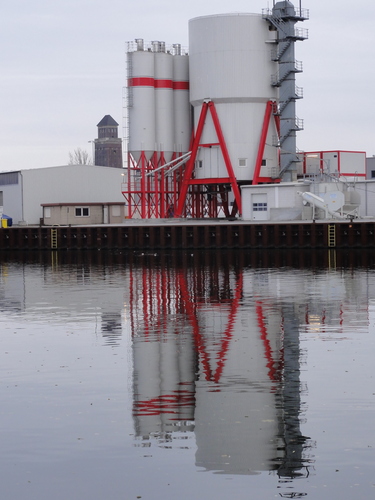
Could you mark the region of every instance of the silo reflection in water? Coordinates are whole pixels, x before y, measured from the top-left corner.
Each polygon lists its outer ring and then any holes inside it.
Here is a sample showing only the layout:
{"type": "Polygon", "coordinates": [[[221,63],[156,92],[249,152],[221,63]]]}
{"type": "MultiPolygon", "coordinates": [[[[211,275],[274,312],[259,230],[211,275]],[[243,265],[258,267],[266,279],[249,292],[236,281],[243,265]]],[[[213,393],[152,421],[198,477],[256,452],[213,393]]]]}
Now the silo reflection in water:
{"type": "Polygon", "coordinates": [[[193,338],[186,324],[186,316],[181,308],[181,302],[178,296],[178,275],[171,271],[154,270],[146,267],[133,272],[131,283],[131,298],[130,303],[134,305],[131,312],[133,339],[134,373],[134,417],[136,434],[146,438],[175,430],[193,430],[195,399],[195,369],[196,357],[193,338]]]}
{"type": "Polygon", "coordinates": [[[289,305],[275,301],[273,283],[264,280],[264,275],[235,269],[228,265],[212,265],[178,268],[166,267],[158,268],[146,266],[132,269],[131,288],[131,318],[133,341],[134,375],[134,397],[133,412],[136,435],[145,438],[165,439],[166,434],[176,431],[194,431],[196,442],[196,465],[206,470],[229,474],[253,474],[262,471],[276,470],[282,478],[307,473],[303,467],[303,450],[307,442],[300,429],[300,352],[298,334],[298,319],[289,305]]]}

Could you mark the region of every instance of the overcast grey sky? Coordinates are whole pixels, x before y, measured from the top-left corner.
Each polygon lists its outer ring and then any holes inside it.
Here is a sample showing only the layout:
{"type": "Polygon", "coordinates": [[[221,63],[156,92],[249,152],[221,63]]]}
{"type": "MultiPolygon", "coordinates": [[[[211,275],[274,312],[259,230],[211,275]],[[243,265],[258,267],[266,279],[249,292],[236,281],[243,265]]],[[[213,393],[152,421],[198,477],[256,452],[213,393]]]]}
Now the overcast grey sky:
{"type": "MultiPolygon", "coordinates": [[[[1,2],[0,13],[0,93],[2,117],[0,133],[1,141],[0,171],[67,164],[69,152],[80,146],[91,154],[91,141],[97,136],[97,123],[108,113],[121,125],[121,136],[123,120],[123,88],[125,84],[125,42],[138,38],[164,41],[168,44],[179,43],[188,47],[188,20],[203,15],[233,12],[261,13],[263,8],[272,7],[273,2],[264,0],[191,0],[184,2],[165,0],[144,0],[140,2],[131,0],[12,0],[1,2]]],[[[366,0],[358,0],[352,4],[336,0],[302,0],[302,7],[310,10],[310,20],[300,24],[309,30],[309,39],[296,44],[296,59],[303,61],[304,73],[297,75],[297,85],[304,87],[304,99],[297,102],[297,115],[304,120],[305,130],[298,134],[298,148],[304,150],[333,149],[366,151],[368,156],[375,154],[374,133],[375,32],[374,28],[375,4],[366,0]]]]}

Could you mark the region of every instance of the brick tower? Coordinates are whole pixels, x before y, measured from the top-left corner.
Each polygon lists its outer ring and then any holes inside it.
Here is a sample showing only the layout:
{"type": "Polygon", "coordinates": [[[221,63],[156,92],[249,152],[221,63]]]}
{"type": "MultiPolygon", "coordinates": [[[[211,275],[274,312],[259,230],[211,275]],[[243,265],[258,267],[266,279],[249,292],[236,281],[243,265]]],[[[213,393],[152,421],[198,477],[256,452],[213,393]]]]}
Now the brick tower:
{"type": "Polygon", "coordinates": [[[119,168],[123,168],[122,151],[122,140],[118,136],[118,128],[119,124],[109,115],[105,115],[101,121],[97,124],[98,130],[98,137],[95,141],[95,159],[94,164],[100,166],[105,166],[119,168]]]}

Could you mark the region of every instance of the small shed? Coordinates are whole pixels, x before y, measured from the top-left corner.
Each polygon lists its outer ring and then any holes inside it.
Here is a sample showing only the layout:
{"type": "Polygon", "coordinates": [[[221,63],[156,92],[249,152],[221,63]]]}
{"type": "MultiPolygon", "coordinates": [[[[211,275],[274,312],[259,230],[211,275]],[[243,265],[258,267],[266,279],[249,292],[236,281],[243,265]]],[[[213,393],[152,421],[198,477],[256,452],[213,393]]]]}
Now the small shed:
{"type": "Polygon", "coordinates": [[[303,206],[303,201],[296,191],[309,191],[311,187],[302,183],[291,183],[267,184],[252,186],[242,186],[242,219],[247,220],[259,221],[266,220],[297,220],[302,219],[303,206]]]}
{"type": "Polygon", "coordinates": [[[104,203],[86,202],[80,203],[58,203],[42,204],[43,214],[42,223],[46,225],[76,225],[99,224],[118,224],[122,223],[125,217],[125,203],[110,202],[104,203]]]}

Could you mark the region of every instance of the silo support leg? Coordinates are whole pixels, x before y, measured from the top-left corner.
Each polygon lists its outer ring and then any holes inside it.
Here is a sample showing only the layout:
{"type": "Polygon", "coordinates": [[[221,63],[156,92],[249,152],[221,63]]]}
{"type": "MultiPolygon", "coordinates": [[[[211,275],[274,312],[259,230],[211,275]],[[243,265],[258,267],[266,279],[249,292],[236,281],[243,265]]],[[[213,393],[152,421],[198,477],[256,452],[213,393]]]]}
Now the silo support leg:
{"type": "Polygon", "coordinates": [[[190,159],[189,159],[182,184],[180,195],[175,216],[177,217],[181,217],[184,209],[187,194],[189,186],[192,182],[192,176],[195,162],[199,146],[203,146],[200,142],[202,135],[208,110],[210,110],[211,115],[220,147],[228,174],[228,178],[216,179],[217,184],[230,182],[239,213],[241,214],[241,196],[240,189],[236,180],[235,175],[219,120],[214,102],[209,100],[203,102],[200,116],[195,136],[193,142],[190,159]]]}
{"type": "Polygon", "coordinates": [[[252,185],[258,185],[259,181],[260,174],[262,162],[266,141],[269,128],[271,116],[273,110],[274,104],[272,101],[267,101],[264,119],[261,134],[256,162],[253,177],[252,185]]]}
{"type": "Polygon", "coordinates": [[[221,127],[214,102],[210,101],[208,104],[211,114],[215,128],[219,143],[223,156],[227,171],[230,179],[231,185],[235,199],[237,203],[238,210],[241,215],[242,211],[242,206],[240,190],[236,180],[235,175],[230,158],[227,148],[225,140],[221,127]]]}
{"type": "Polygon", "coordinates": [[[206,102],[203,102],[202,108],[198,124],[196,133],[192,145],[192,150],[190,158],[187,165],[182,183],[180,195],[178,202],[177,207],[175,214],[176,217],[181,217],[185,203],[186,199],[187,192],[189,187],[189,182],[192,177],[192,175],[200,141],[204,125],[205,119],[207,114],[208,106],[206,102]]]}

